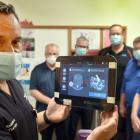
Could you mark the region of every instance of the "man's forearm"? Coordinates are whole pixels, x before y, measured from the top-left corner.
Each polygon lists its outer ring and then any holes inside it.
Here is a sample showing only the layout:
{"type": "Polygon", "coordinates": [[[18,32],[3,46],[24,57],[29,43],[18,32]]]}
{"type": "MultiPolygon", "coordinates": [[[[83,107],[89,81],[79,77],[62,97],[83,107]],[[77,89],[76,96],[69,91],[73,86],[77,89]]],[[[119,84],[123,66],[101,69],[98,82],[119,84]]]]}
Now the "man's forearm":
{"type": "Polygon", "coordinates": [[[132,115],[131,113],[132,116],[135,115],[137,116],[139,104],[140,102],[140,98],[139,94],[136,94],[133,101],[132,110],[132,115]]]}
{"type": "Polygon", "coordinates": [[[31,95],[38,101],[42,103],[47,104],[50,102],[51,98],[44,95],[42,95],[44,94],[37,90],[30,90],[31,95]]]}
{"type": "Polygon", "coordinates": [[[110,140],[110,138],[108,136],[108,132],[103,130],[105,129],[101,126],[100,126],[96,128],[92,131],[92,132],[88,137],[86,140],[110,140]]]}

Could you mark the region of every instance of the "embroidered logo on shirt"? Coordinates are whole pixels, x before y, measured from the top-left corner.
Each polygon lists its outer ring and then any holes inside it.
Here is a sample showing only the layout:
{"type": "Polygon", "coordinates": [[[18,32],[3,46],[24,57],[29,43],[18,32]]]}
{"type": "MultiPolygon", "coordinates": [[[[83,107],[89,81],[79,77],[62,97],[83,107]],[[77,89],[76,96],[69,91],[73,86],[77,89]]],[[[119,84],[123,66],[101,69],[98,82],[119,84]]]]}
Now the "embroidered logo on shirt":
{"type": "Polygon", "coordinates": [[[124,53],[120,56],[124,57],[127,57],[127,54],[124,53]]]}
{"type": "Polygon", "coordinates": [[[17,127],[17,123],[15,119],[13,119],[8,126],[7,124],[6,127],[10,132],[15,130],[17,127]]]}
{"type": "Polygon", "coordinates": [[[107,56],[111,54],[109,53],[106,54],[107,56]]]}

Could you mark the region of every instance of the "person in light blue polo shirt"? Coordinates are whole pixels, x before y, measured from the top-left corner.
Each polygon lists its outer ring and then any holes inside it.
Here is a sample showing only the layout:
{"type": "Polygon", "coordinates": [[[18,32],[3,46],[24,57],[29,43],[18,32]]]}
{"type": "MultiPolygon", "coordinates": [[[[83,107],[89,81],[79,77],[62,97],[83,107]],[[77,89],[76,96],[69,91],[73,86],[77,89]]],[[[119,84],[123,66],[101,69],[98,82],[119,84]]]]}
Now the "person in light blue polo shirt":
{"type": "Polygon", "coordinates": [[[126,117],[127,139],[128,140],[132,140],[133,135],[133,131],[131,123],[131,115],[132,105],[133,99],[137,90],[140,85],[140,37],[137,37],[133,42],[134,50],[133,52],[134,58],[133,58],[129,61],[127,66],[125,70],[124,77],[122,85],[121,92],[120,109],[120,113],[122,117],[126,117]]]}

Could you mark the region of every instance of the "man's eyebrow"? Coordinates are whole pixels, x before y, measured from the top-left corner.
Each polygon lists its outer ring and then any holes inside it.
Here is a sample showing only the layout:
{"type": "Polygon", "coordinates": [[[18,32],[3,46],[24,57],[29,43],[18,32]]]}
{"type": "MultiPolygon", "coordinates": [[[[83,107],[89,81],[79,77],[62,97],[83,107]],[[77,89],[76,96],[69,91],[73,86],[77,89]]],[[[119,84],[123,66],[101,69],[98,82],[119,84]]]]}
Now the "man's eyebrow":
{"type": "Polygon", "coordinates": [[[4,37],[0,35],[0,38],[4,38],[4,37]]]}
{"type": "MultiPolygon", "coordinates": [[[[17,37],[14,39],[20,40],[23,38],[21,37],[17,37]]],[[[0,39],[4,38],[5,37],[0,35],[0,39]]]]}
{"type": "Polygon", "coordinates": [[[21,40],[23,38],[21,37],[16,37],[15,40],[21,40]]]}

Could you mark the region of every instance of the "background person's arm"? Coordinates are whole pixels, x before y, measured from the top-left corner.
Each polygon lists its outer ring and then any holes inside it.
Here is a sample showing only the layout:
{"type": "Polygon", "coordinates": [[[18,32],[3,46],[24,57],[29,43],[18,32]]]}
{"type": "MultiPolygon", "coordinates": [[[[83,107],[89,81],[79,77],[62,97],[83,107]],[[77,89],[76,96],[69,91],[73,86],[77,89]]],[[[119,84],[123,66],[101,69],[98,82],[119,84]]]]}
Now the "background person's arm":
{"type": "MultiPolygon", "coordinates": [[[[121,117],[125,117],[126,115],[126,83],[127,81],[125,77],[125,72],[123,78],[123,79],[120,92],[121,93],[120,96],[120,101],[119,108],[119,112],[121,116],[121,117]]],[[[125,71],[126,71],[126,70],[125,69],[125,71]]]]}
{"type": "Polygon", "coordinates": [[[38,87],[40,83],[39,82],[40,80],[38,79],[42,77],[39,76],[39,72],[38,74],[39,70],[38,67],[35,67],[32,72],[31,74],[30,81],[30,92],[33,97],[38,101],[45,104],[48,104],[51,99],[52,98],[50,98],[46,96],[41,92],[38,90],[38,87]]]}
{"type": "Polygon", "coordinates": [[[103,112],[101,116],[101,126],[99,126],[93,130],[91,134],[88,136],[87,140],[109,140],[117,133],[118,119],[118,108],[116,105],[113,112],[103,112]]]}
{"type": "Polygon", "coordinates": [[[125,106],[126,102],[126,97],[125,93],[121,93],[120,102],[119,111],[121,116],[124,117],[126,116],[126,104],[125,106]]]}
{"type": "Polygon", "coordinates": [[[44,95],[42,95],[44,94],[39,91],[35,89],[31,89],[33,90],[30,90],[31,95],[38,101],[42,103],[47,104],[50,102],[51,98],[44,95]]]}
{"type": "Polygon", "coordinates": [[[133,101],[132,110],[131,117],[132,125],[134,132],[139,133],[140,133],[140,120],[138,116],[138,111],[140,103],[140,95],[136,93],[136,94],[133,101]]]}

